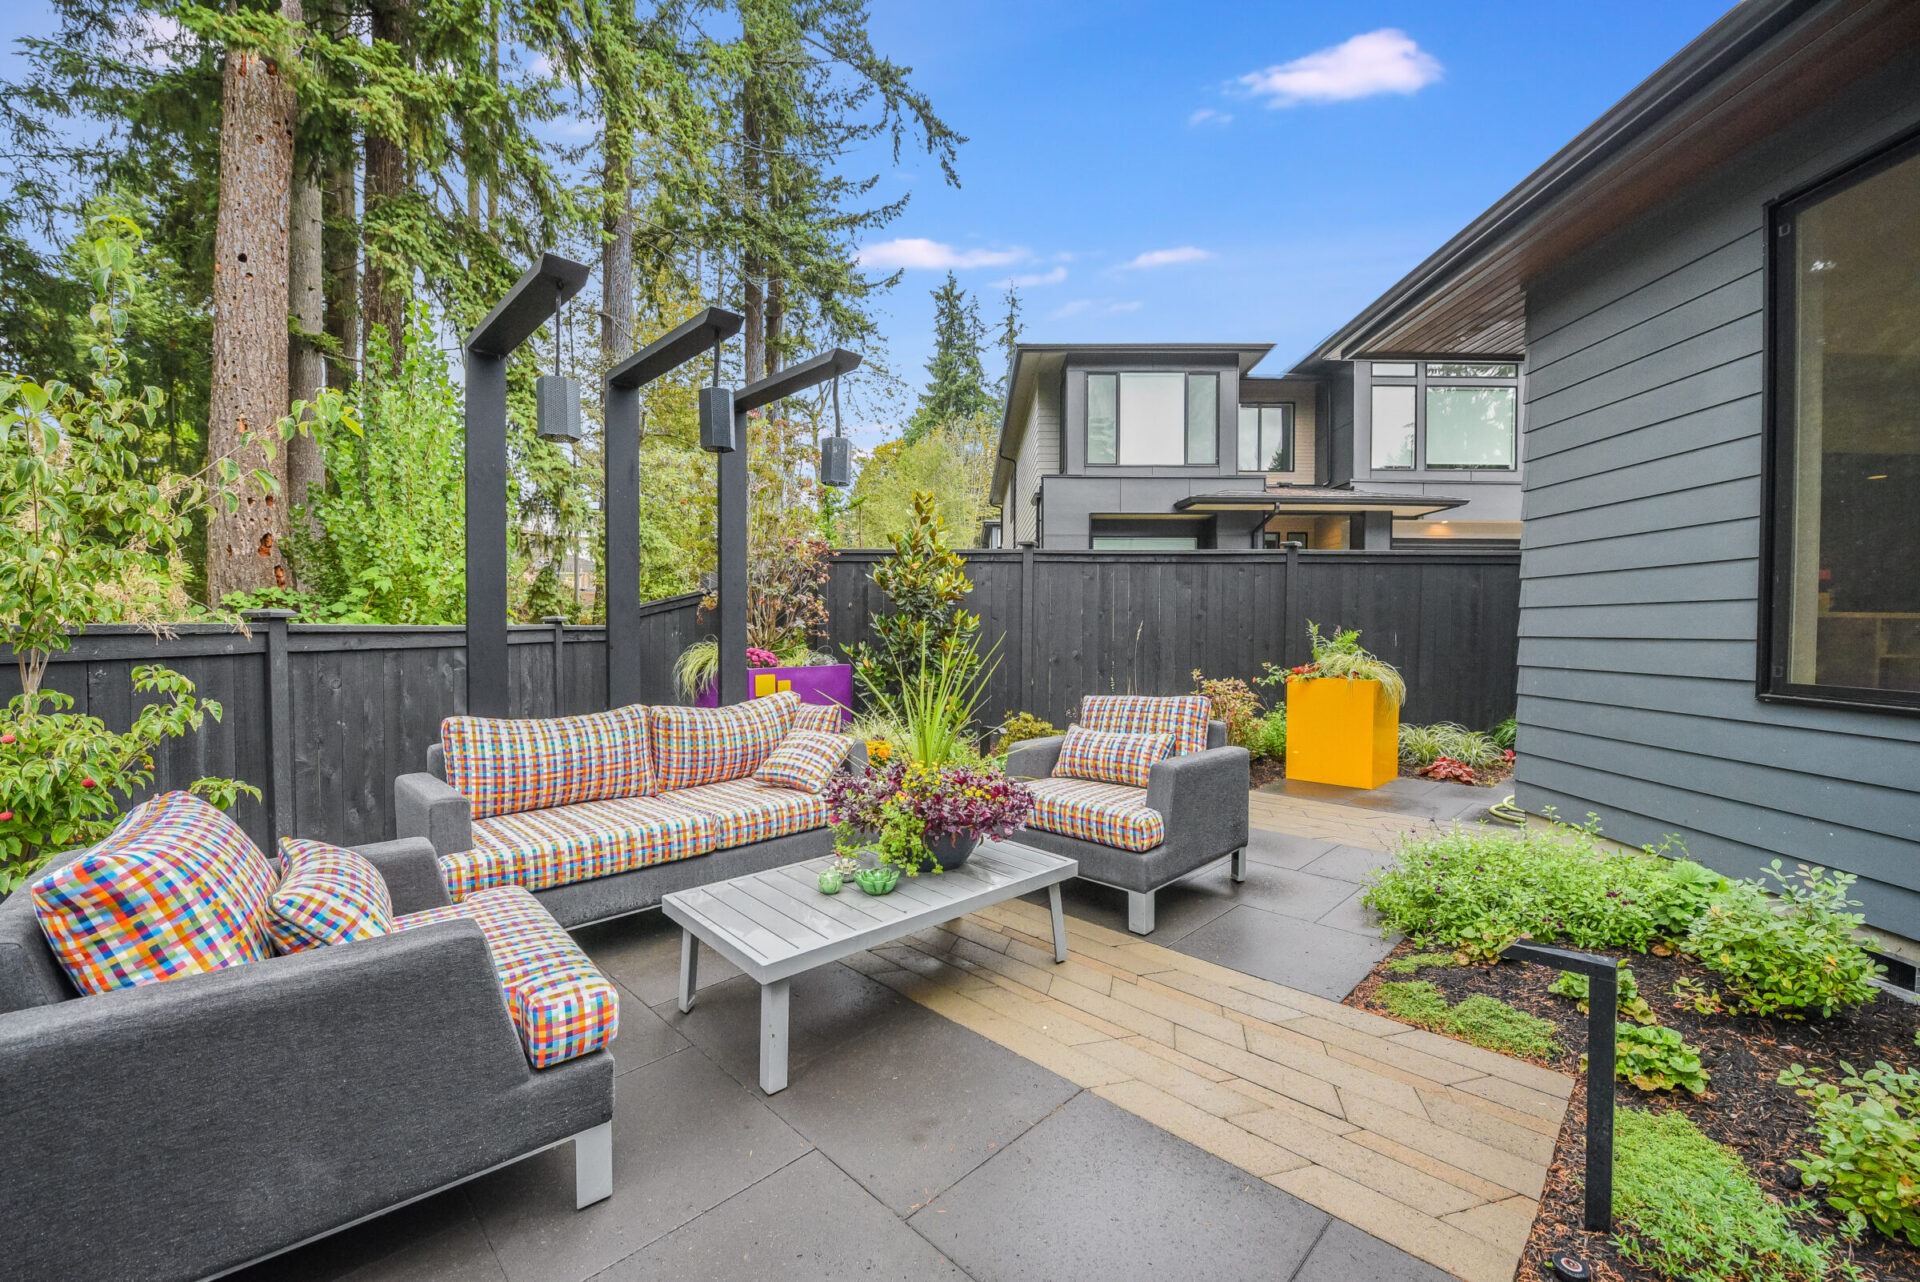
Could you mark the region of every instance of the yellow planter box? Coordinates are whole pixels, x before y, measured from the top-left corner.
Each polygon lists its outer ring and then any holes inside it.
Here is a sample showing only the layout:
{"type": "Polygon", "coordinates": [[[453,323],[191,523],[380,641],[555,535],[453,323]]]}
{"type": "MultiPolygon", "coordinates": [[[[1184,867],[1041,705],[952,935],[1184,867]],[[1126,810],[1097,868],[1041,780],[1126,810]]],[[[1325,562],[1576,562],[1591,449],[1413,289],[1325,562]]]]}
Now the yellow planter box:
{"type": "Polygon", "coordinates": [[[1398,709],[1387,700],[1377,681],[1340,678],[1292,680],[1286,686],[1287,726],[1285,774],[1290,779],[1367,789],[1376,788],[1398,776],[1398,709]]]}

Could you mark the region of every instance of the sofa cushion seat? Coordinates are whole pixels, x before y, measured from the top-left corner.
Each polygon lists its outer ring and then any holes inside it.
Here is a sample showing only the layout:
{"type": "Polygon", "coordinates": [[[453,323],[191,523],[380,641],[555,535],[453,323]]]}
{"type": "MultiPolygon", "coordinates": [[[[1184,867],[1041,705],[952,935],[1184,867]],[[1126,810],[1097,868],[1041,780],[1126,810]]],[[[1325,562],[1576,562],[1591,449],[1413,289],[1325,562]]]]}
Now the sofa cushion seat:
{"type": "Polygon", "coordinates": [[[1161,844],[1167,836],[1163,815],[1146,805],[1146,789],[1079,779],[1055,777],[1024,781],[1036,797],[1036,805],[1027,825],[1032,828],[1134,852],[1145,852],[1161,844]]]}
{"type": "Polygon", "coordinates": [[[713,824],[713,848],[726,849],[826,826],[830,821],[827,803],[821,795],[745,779],[678,790],[668,795],[668,800],[709,817],[713,824]]]}
{"type": "Polygon", "coordinates": [[[706,813],[677,804],[668,797],[627,797],[477,819],[473,823],[474,849],[441,857],[441,865],[450,895],[458,900],[493,886],[514,885],[535,891],[707,853],[714,848],[714,823],[706,813]]]}
{"type": "Polygon", "coordinates": [[[540,1069],[588,1054],[613,1042],[618,1026],[618,991],[530,892],[520,887],[498,887],[478,892],[460,903],[399,917],[393,923],[397,932],[462,917],[477,922],[485,938],[514,1024],[532,1066],[540,1069]]]}

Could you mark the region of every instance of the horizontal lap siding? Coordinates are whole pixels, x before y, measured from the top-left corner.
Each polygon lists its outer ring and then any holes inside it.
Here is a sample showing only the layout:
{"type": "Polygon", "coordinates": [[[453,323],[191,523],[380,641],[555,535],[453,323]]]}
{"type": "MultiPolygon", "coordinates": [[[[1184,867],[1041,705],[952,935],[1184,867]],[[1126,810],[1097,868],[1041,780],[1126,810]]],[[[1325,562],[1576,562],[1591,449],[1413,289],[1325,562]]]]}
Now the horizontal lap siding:
{"type": "Polygon", "coordinates": [[[1736,166],[1529,287],[1525,526],[1520,589],[1518,794],[1522,805],[1576,819],[1595,812],[1608,836],[1640,844],[1677,832],[1695,856],[1742,876],[1777,858],[1853,871],[1871,923],[1920,938],[1920,720],[1879,713],[1767,704],[1756,698],[1762,440],[1764,203],[1871,146],[1920,113],[1912,91],[1913,59],[1858,96],[1753,151],[1736,166]]]}

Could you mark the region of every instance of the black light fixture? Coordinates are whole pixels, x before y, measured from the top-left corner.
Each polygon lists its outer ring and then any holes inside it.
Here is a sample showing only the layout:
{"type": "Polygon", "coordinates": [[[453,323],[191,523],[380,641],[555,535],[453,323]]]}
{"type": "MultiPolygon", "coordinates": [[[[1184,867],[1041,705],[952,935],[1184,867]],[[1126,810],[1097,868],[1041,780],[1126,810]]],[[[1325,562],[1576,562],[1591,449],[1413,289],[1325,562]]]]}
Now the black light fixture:
{"type": "Polygon", "coordinates": [[[833,435],[822,441],[818,477],[822,485],[837,488],[846,488],[852,484],[852,444],[842,433],[839,393],[839,375],[836,371],[832,381],[832,401],[834,421],[833,435]]]}
{"type": "Polygon", "coordinates": [[[536,431],[541,439],[561,443],[576,443],[583,439],[581,423],[581,397],[578,379],[561,373],[561,305],[565,300],[556,289],[554,325],[555,330],[554,373],[539,375],[536,380],[536,431]]]}
{"type": "Polygon", "coordinates": [[[701,389],[698,395],[698,413],[701,445],[704,450],[715,454],[732,452],[735,448],[733,391],[720,385],[721,343],[716,339],[713,350],[713,375],[711,385],[701,389]]]}

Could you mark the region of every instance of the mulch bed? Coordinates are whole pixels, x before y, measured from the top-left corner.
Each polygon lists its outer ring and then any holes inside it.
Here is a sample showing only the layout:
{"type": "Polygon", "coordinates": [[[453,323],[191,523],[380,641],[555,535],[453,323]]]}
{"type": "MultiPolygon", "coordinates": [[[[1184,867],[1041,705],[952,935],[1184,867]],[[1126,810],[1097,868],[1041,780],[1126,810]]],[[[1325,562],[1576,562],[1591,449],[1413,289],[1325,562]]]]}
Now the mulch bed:
{"type": "MultiPolygon", "coordinates": [[[[1284,761],[1266,757],[1257,757],[1252,760],[1250,787],[1255,789],[1285,780],[1284,761]]],[[[1488,789],[1504,784],[1511,777],[1512,769],[1511,764],[1502,764],[1476,772],[1478,784],[1467,784],[1456,781],[1445,781],[1456,787],[1469,788],[1476,787],[1488,789]]],[[[1402,778],[1421,778],[1414,769],[1403,764],[1399,770],[1402,778]]]]}
{"type": "MultiPolygon", "coordinates": [[[[1785,1163],[1811,1147],[1809,1106],[1776,1079],[1793,1062],[1824,1069],[1836,1080],[1842,1060],[1862,1069],[1881,1059],[1899,1067],[1913,1065],[1920,1007],[1883,993],[1873,1003],[1832,1019],[1801,1022],[1698,1014],[1671,996],[1675,982],[1685,976],[1714,989],[1717,976],[1689,958],[1617,953],[1633,971],[1640,991],[1662,1021],[1699,1049],[1711,1079],[1706,1097],[1644,1093],[1625,1082],[1617,1083],[1617,1105],[1658,1109],[1679,1107],[1710,1137],[1736,1151],[1764,1188],[1786,1200],[1799,1196],[1796,1171],[1785,1163]]],[[[1660,1276],[1623,1261],[1604,1236],[1583,1230],[1585,1078],[1574,1091],[1537,1218],[1518,1273],[1519,1282],[1551,1282],[1553,1274],[1544,1262],[1554,1250],[1569,1250],[1594,1264],[1599,1279],[1655,1282],[1660,1276]]],[[[1371,999],[1380,982],[1418,979],[1432,982],[1453,1004],[1474,993],[1484,993],[1556,1024],[1563,1053],[1540,1064],[1575,1073],[1585,1044],[1585,1017],[1574,1002],[1547,992],[1555,974],[1545,968],[1508,962],[1494,966],[1425,968],[1405,977],[1386,972],[1385,961],[1419,950],[1404,941],[1354,991],[1347,1004],[1378,1011],[1371,999]]],[[[1853,1259],[1869,1276],[1880,1279],[1920,1279],[1920,1251],[1870,1230],[1852,1250],[1853,1259]]],[[[1821,1205],[1795,1223],[1802,1234],[1831,1236],[1843,1217],[1821,1205]]]]}

